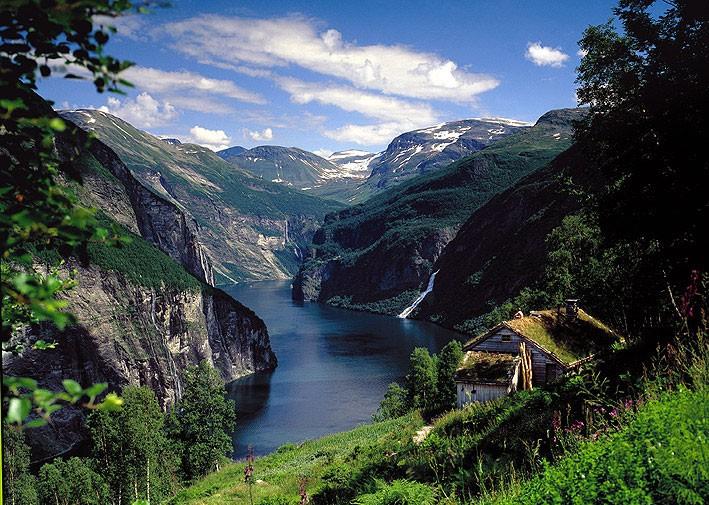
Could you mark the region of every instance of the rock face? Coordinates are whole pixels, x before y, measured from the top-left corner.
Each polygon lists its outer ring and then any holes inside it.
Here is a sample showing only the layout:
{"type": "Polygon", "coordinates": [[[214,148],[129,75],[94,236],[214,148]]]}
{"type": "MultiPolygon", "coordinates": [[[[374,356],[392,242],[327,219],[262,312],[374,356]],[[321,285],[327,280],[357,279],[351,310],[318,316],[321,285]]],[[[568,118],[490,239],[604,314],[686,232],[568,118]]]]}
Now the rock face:
{"type": "Polygon", "coordinates": [[[540,169],[571,145],[572,120],[582,117],[575,109],[546,113],[531,128],[518,128],[515,133],[449,166],[411,180],[377,195],[364,203],[328,216],[322,228],[315,234],[309,256],[294,279],[293,296],[297,299],[322,301],[346,307],[376,311],[395,315],[411,303],[425,286],[443,250],[456,235],[461,225],[494,195],[506,189],[527,175],[540,169]]]}
{"type": "MultiPolygon", "coordinates": [[[[33,327],[25,336],[28,342],[41,338],[59,343],[57,349],[46,351],[27,350],[17,356],[3,355],[4,373],[36,378],[45,387],[60,389],[62,379],[73,378],[83,385],[106,381],[114,391],[129,385],[145,385],[154,390],[161,405],[166,408],[181,396],[183,372],[187,366],[207,360],[217,369],[225,382],[261,370],[273,369],[277,364],[265,325],[257,315],[222,291],[213,287],[212,266],[201,242],[201,227],[176,205],[142,185],[109,147],[95,140],[81,156],[83,184],[75,189],[81,200],[98,208],[104,216],[136,234],[134,240],[145,244],[137,261],[168,266],[169,273],[179,272],[190,282],[179,284],[160,280],[161,269],[157,270],[157,283],[128,275],[121,265],[111,268],[73,263],[68,266],[77,270],[78,286],[66,294],[70,311],[77,316],[77,323],[62,332],[47,326],[33,327]]],[[[67,408],[54,417],[51,425],[31,432],[30,442],[35,460],[45,459],[76,448],[86,437],[82,424],[83,410],[67,408]]],[[[77,142],[58,139],[59,152],[69,152],[77,142]]]]}
{"type": "Polygon", "coordinates": [[[516,295],[523,288],[531,285],[542,277],[546,263],[547,248],[546,237],[568,215],[580,209],[582,203],[565,189],[564,182],[569,178],[582,187],[591,188],[601,184],[602,175],[599,169],[587,162],[591,157],[585,154],[580,146],[574,145],[543,169],[526,177],[510,189],[496,196],[475,212],[464,224],[455,238],[446,247],[433,268],[439,271],[433,291],[419,307],[415,317],[432,320],[442,325],[462,331],[476,333],[477,327],[476,318],[490,310],[490,304],[499,304],[516,295]]]}

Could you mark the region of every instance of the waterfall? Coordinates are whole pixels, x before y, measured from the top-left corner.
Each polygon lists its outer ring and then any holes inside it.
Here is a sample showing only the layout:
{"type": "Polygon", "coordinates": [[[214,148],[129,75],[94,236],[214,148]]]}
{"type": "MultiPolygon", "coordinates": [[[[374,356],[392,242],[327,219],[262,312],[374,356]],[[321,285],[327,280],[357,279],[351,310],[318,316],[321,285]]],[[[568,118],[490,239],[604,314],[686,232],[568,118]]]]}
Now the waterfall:
{"type": "Polygon", "coordinates": [[[397,317],[404,319],[410,315],[432,290],[434,286],[435,278],[437,274],[440,270],[435,271],[437,272],[432,273],[429,279],[428,284],[426,290],[421,293],[411,305],[403,310],[397,317]]]}

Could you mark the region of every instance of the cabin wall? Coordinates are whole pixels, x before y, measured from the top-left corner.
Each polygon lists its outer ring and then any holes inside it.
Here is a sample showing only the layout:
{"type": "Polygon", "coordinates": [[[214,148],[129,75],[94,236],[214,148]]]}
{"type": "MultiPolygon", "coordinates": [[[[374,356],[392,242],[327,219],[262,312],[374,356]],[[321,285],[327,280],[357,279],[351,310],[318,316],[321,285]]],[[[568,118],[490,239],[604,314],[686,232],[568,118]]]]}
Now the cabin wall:
{"type": "Polygon", "coordinates": [[[560,366],[557,361],[549,357],[536,345],[530,341],[525,341],[517,334],[513,331],[506,328],[502,328],[488,338],[472,347],[464,350],[482,351],[502,353],[507,353],[517,355],[519,354],[519,344],[524,341],[532,355],[532,382],[534,386],[544,385],[548,380],[553,380],[563,373],[563,367],[560,366]],[[549,365],[550,377],[547,378],[547,365],[549,365]],[[509,341],[504,341],[506,337],[509,341]]]}
{"type": "Polygon", "coordinates": [[[456,383],[457,391],[457,406],[459,408],[469,403],[476,402],[485,402],[504,396],[508,394],[508,386],[502,384],[498,385],[462,383],[456,383]]]}

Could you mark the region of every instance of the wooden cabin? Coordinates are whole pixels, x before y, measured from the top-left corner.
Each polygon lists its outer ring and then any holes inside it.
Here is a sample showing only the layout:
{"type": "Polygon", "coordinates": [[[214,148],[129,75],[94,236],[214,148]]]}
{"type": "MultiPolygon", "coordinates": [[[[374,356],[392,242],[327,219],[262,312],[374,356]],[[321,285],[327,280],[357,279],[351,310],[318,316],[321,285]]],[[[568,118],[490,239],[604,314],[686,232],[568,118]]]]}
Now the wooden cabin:
{"type": "Polygon", "coordinates": [[[521,389],[530,389],[554,380],[567,371],[590,359],[599,350],[607,348],[620,338],[604,324],[577,307],[575,300],[569,300],[564,308],[531,312],[527,315],[503,322],[468,342],[464,347],[465,357],[455,375],[457,394],[457,403],[459,407],[474,401],[485,402],[521,389]]]}

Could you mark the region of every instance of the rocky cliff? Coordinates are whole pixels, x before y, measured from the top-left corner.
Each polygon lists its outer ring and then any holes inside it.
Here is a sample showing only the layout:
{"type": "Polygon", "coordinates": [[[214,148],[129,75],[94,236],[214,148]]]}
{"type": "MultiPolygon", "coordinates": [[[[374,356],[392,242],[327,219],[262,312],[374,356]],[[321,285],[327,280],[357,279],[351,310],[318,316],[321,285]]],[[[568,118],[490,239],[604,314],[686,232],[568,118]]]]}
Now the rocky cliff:
{"type": "MultiPolygon", "coordinates": [[[[82,150],[76,161],[84,183],[73,188],[82,201],[99,209],[100,218],[106,226],[116,226],[120,233],[132,237],[128,245],[116,249],[96,243],[88,248],[89,264],[69,260],[65,272],[76,269],[78,286],[67,294],[70,311],[77,316],[77,323],[62,332],[47,326],[34,327],[23,337],[30,342],[39,338],[59,343],[56,349],[47,351],[27,350],[18,356],[3,355],[4,373],[34,377],[45,387],[59,388],[63,378],[74,378],[84,385],[106,381],[112,389],[119,390],[128,385],[143,385],[151,387],[165,408],[181,395],[182,374],[187,366],[207,359],[227,382],[255,371],[274,368],[276,363],[265,324],[250,310],[213,285],[212,266],[201,242],[201,227],[179,207],[142,185],[112,150],[101,142],[93,141],[89,150],[82,150]]],[[[81,424],[84,411],[68,408],[58,413],[49,426],[30,432],[34,459],[39,460],[71,450],[86,437],[81,424]]],[[[84,139],[58,139],[57,147],[67,157],[84,139]]]]}

